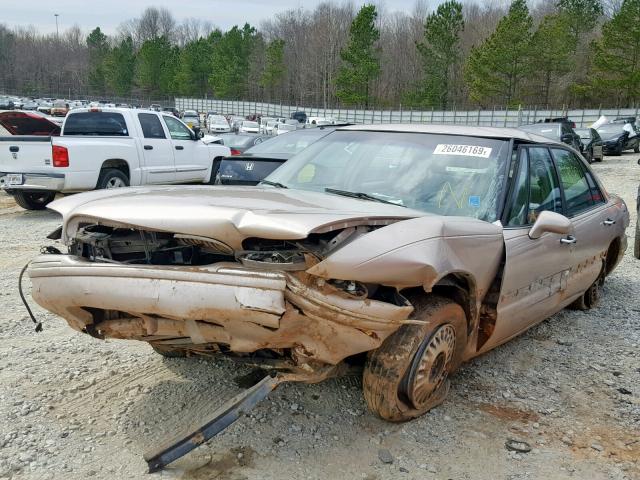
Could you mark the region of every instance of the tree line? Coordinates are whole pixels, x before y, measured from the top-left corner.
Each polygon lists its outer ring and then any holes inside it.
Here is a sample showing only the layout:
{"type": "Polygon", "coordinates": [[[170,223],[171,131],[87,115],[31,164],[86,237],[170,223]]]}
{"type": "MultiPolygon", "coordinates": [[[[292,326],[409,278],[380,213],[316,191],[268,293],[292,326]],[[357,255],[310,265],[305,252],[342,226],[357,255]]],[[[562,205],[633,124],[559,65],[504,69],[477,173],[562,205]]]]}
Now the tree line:
{"type": "Polygon", "coordinates": [[[257,27],[247,24],[224,31],[196,18],[177,23],[170,10],[148,7],[141,16],[122,23],[115,35],[106,35],[98,26],[86,35],[76,26],[60,34],[40,34],[33,28],[13,28],[0,24],[0,90],[28,95],[49,92],[125,97],[136,95],[151,97],[185,96],[274,102],[324,107],[389,107],[449,109],[499,106],[636,106],[640,99],[640,0],[540,0],[529,6],[525,0],[446,1],[430,12],[423,0],[417,0],[412,12],[392,12],[370,3],[356,9],[352,3],[323,2],[313,10],[301,8],[280,12],[257,27]]]}

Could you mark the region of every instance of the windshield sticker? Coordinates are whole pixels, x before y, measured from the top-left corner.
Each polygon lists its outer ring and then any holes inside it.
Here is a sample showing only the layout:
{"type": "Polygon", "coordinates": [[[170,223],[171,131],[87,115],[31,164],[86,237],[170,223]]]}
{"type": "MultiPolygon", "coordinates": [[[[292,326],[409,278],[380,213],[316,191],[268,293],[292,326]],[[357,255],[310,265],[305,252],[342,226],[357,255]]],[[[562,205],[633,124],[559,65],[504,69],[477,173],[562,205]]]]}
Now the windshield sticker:
{"type": "Polygon", "coordinates": [[[469,206],[472,207],[476,208],[480,207],[480,196],[476,195],[473,195],[469,196],[469,206]]]}
{"type": "Polygon", "coordinates": [[[465,173],[473,174],[486,173],[490,169],[486,168],[480,169],[464,167],[452,166],[447,166],[445,170],[448,172],[465,173]]]}
{"type": "Polygon", "coordinates": [[[485,158],[489,158],[493,148],[479,146],[467,145],[445,144],[437,144],[433,153],[436,155],[453,155],[474,157],[485,158]]]}
{"type": "Polygon", "coordinates": [[[468,187],[465,187],[461,194],[458,196],[454,190],[449,182],[445,182],[442,187],[439,193],[439,197],[438,208],[443,208],[443,202],[448,192],[452,197],[458,209],[462,209],[464,205],[464,198],[468,193],[468,187]]]}

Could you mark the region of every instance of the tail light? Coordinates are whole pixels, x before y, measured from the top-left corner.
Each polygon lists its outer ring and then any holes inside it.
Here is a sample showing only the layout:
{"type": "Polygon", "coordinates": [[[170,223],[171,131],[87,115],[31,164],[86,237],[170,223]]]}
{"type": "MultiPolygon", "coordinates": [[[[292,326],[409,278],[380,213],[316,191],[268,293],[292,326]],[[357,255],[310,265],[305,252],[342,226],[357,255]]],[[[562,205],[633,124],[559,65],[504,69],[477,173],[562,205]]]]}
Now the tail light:
{"type": "Polygon", "coordinates": [[[239,150],[234,148],[231,148],[230,151],[232,156],[240,155],[243,153],[239,150]]]}
{"type": "Polygon", "coordinates": [[[53,145],[52,150],[52,161],[54,167],[69,167],[69,160],[68,149],[63,146],[53,145]]]}

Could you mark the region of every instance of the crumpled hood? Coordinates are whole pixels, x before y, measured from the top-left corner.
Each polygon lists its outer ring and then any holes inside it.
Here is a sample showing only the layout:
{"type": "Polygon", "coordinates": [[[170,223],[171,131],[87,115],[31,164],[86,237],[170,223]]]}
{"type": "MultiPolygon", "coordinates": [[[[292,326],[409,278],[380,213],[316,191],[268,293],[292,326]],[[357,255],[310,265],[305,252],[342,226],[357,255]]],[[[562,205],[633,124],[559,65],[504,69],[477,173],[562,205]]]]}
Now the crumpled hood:
{"type": "Polygon", "coordinates": [[[214,238],[225,243],[234,249],[241,249],[243,239],[251,237],[285,240],[305,239],[310,233],[320,233],[357,225],[386,225],[400,220],[428,215],[427,213],[396,206],[316,192],[268,187],[165,186],[161,187],[144,187],[94,191],[67,197],[49,204],[49,208],[63,214],[63,238],[65,242],[74,236],[81,223],[96,223],[124,225],[137,228],[214,238]]]}

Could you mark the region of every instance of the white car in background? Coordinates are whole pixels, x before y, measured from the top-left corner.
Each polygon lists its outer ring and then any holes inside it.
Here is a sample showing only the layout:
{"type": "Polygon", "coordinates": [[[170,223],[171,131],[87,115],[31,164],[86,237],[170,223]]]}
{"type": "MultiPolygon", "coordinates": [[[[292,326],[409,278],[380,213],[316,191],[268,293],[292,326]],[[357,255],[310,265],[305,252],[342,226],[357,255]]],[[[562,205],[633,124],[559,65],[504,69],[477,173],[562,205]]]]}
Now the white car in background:
{"type": "Polygon", "coordinates": [[[263,133],[268,135],[272,135],[275,133],[274,130],[275,126],[279,124],[281,122],[277,119],[269,119],[264,126],[263,133]]]}
{"type": "Polygon", "coordinates": [[[231,131],[230,126],[225,117],[221,115],[209,115],[207,119],[207,127],[209,132],[214,133],[227,133],[231,131]]]}
{"type": "Polygon", "coordinates": [[[306,124],[310,126],[320,126],[333,125],[337,122],[336,121],[333,117],[308,117],[307,120],[306,124]]]}
{"type": "Polygon", "coordinates": [[[292,124],[283,123],[279,123],[273,127],[273,131],[275,135],[279,135],[287,133],[292,131],[296,131],[297,130],[297,126],[292,124]]]}
{"type": "Polygon", "coordinates": [[[256,133],[256,134],[260,133],[260,127],[258,123],[259,122],[251,121],[246,121],[246,120],[241,123],[239,130],[240,133],[256,133]]]}

